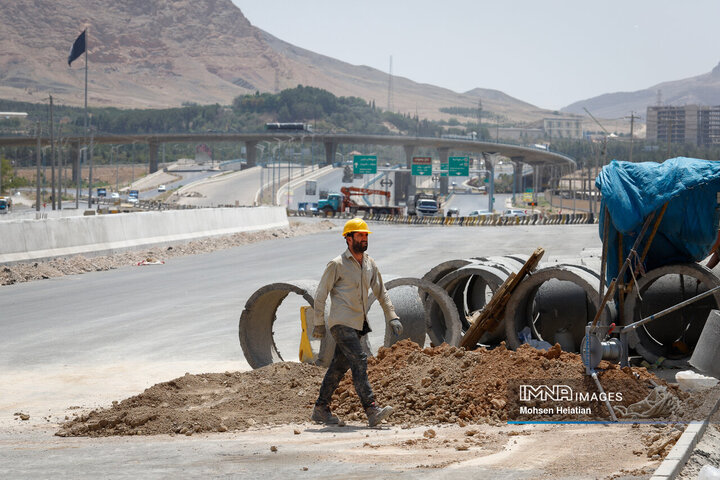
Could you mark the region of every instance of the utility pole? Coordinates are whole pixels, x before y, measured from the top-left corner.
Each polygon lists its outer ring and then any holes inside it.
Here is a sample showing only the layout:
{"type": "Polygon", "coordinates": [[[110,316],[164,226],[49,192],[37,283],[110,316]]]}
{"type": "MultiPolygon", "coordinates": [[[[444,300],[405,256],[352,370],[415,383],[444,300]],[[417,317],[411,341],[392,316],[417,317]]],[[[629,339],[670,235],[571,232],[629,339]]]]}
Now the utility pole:
{"type": "Polygon", "coordinates": [[[41,193],[40,184],[40,180],[41,148],[41,141],[40,136],[41,134],[40,123],[38,120],[36,123],[36,135],[37,139],[36,144],[36,211],[40,212],[41,193]]]}
{"type": "Polygon", "coordinates": [[[89,160],[88,158],[89,166],[89,170],[88,191],[89,189],[88,208],[91,209],[92,207],[92,186],[93,182],[92,175],[93,166],[94,134],[91,126],[90,137],[90,141],[89,160]]]}
{"type": "Polygon", "coordinates": [[[64,164],[63,166],[62,136],[61,138],[62,126],[59,124],[57,133],[58,139],[58,150],[57,154],[58,158],[58,172],[57,191],[58,197],[57,206],[58,210],[62,210],[62,196],[63,174],[64,164]]]}
{"type": "MultiPolygon", "coordinates": [[[[583,107],[586,112],[592,119],[595,123],[599,125],[601,129],[605,132],[605,136],[603,140],[602,151],[601,149],[602,164],[604,167],[605,163],[605,159],[607,148],[607,141],[609,133],[605,128],[587,109],[583,107]]],[[[599,170],[597,163],[599,157],[596,157],[596,166],[595,171],[596,169],[595,175],[597,175],[599,170]]],[[[591,207],[591,213],[594,213],[594,201],[591,207]]],[[[600,214],[599,210],[597,214],[600,214]]],[[[591,193],[589,190],[589,194],[591,193]]]]}
{"type": "Polygon", "coordinates": [[[640,119],[640,117],[639,116],[635,116],[633,111],[631,111],[631,113],[630,117],[626,117],[626,118],[630,118],[631,123],[630,138],[630,144],[629,161],[632,162],[634,137],[633,135],[634,129],[634,119],[640,119]]]}
{"type": "Polygon", "coordinates": [[[54,129],[53,106],[53,100],[51,94],[49,97],[49,106],[50,110],[49,121],[50,142],[51,150],[51,184],[52,210],[56,210],[56,184],[55,169],[56,165],[55,154],[54,129]]]}
{"type": "Polygon", "coordinates": [[[478,99],[477,115],[478,117],[478,139],[482,141],[482,103],[481,99],[478,99]]]}
{"type": "Polygon", "coordinates": [[[389,61],[389,69],[388,92],[388,112],[392,112],[393,108],[393,84],[392,61],[392,54],[389,61]]]}

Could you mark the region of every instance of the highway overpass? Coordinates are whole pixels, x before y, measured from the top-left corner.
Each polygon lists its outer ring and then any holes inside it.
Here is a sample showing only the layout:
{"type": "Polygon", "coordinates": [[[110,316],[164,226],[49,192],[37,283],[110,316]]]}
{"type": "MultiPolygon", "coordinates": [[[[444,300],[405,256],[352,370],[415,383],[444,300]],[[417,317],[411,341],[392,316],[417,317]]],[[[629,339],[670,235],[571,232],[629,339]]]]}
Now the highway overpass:
{"type": "MultiPolygon", "coordinates": [[[[404,148],[407,168],[410,169],[412,157],[419,148],[435,148],[442,163],[447,163],[450,152],[466,152],[489,155],[497,154],[511,159],[516,172],[520,173],[522,164],[528,164],[534,167],[558,167],[573,170],[576,165],[574,159],[566,155],[537,148],[516,145],[464,139],[429,137],[418,137],[395,135],[370,135],[356,134],[316,133],[304,131],[275,131],[256,133],[199,133],[177,134],[143,134],[121,135],[99,134],[92,137],[95,144],[121,144],[144,143],[148,144],[150,153],[149,168],[150,173],[157,171],[159,145],[165,143],[190,143],[243,142],[246,146],[248,167],[257,164],[257,148],[261,142],[294,142],[298,144],[318,143],[324,145],[326,165],[333,163],[338,144],[400,146],[404,148]]],[[[19,146],[47,146],[51,142],[48,137],[0,137],[0,147],[19,146]]],[[[71,136],[63,138],[75,151],[88,140],[82,136],[71,136]]],[[[554,174],[541,174],[542,168],[534,168],[537,186],[544,183],[543,179],[554,174]]],[[[442,177],[441,182],[441,192],[447,193],[447,177],[442,177]]],[[[76,154],[70,158],[79,158],[76,154]]]]}

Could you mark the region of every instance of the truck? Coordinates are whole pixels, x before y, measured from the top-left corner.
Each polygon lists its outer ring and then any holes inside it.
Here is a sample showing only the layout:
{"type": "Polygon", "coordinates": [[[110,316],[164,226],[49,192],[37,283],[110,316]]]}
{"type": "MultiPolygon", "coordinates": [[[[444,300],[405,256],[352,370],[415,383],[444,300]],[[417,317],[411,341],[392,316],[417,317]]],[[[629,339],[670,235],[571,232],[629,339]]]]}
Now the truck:
{"type": "Polygon", "coordinates": [[[418,193],[414,198],[410,198],[408,204],[408,215],[427,216],[431,216],[442,215],[442,211],[440,209],[440,204],[435,195],[423,193],[418,193]]]}
{"type": "Polygon", "coordinates": [[[391,195],[389,191],[362,188],[358,187],[342,187],[339,193],[328,193],[327,198],[319,200],[317,210],[326,215],[349,211],[350,213],[355,214],[361,211],[372,213],[399,215],[404,215],[404,207],[396,206],[361,205],[350,197],[357,195],[383,195],[388,201],[391,195]]]}

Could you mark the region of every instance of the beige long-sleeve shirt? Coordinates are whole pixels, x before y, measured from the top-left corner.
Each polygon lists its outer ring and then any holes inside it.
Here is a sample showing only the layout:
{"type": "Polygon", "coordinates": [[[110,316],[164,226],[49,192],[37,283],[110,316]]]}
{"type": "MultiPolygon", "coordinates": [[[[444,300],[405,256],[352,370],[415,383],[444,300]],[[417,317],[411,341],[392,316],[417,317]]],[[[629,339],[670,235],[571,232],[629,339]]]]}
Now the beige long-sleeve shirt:
{"type": "Polygon", "coordinates": [[[398,317],[389,298],[380,273],[373,259],[364,252],[361,266],[353,256],[348,248],[344,253],[330,261],[327,265],[317,290],[314,301],[314,325],[325,325],[325,306],[328,294],[330,295],[331,303],[327,324],[328,328],[338,324],[348,326],[357,330],[362,330],[369,306],[368,301],[368,289],[372,290],[384,313],[386,322],[398,317]]]}

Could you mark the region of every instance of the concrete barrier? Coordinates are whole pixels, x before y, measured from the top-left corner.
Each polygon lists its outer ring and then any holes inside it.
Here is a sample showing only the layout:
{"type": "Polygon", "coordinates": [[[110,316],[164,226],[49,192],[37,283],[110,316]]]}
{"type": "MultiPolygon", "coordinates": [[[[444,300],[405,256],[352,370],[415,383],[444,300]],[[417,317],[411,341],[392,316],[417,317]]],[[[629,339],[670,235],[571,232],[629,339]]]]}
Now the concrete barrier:
{"type": "Polygon", "coordinates": [[[206,237],[276,228],[288,227],[288,222],[285,209],[281,207],[259,207],[255,208],[225,208],[157,211],[88,216],[78,216],[32,220],[28,219],[0,222],[0,264],[4,264],[82,254],[107,254],[140,247],[176,243],[206,237]]]}

